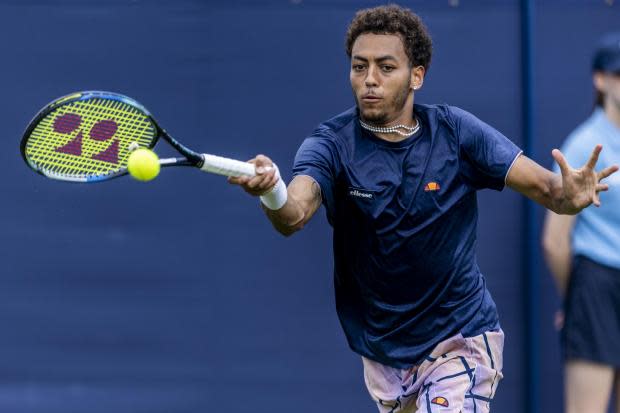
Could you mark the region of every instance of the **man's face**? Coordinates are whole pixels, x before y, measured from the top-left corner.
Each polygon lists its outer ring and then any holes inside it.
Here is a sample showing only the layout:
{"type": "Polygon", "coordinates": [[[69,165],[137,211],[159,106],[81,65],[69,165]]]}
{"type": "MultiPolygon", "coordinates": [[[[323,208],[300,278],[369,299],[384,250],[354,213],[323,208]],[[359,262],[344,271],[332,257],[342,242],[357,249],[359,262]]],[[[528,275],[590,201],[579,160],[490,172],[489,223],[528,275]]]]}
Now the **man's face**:
{"type": "Polygon", "coordinates": [[[357,105],[364,120],[379,124],[386,124],[399,118],[408,111],[408,116],[411,116],[411,109],[413,102],[412,88],[416,85],[420,86],[423,79],[424,71],[423,67],[411,68],[401,38],[397,35],[372,34],[368,33],[359,36],[352,46],[350,79],[357,105]]]}

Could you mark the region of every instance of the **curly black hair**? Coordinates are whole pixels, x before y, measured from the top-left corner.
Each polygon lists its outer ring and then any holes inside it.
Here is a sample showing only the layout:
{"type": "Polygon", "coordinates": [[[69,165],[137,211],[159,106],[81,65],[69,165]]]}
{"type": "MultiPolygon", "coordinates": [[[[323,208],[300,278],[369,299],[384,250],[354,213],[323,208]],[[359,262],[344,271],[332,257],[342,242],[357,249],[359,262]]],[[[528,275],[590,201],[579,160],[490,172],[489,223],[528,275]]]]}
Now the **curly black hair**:
{"type": "Polygon", "coordinates": [[[372,8],[358,11],[354,17],[347,30],[345,46],[348,57],[351,58],[353,44],[359,35],[366,33],[381,34],[396,34],[400,36],[409,61],[410,67],[423,66],[427,71],[430,64],[432,53],[432,41],[427,29],[419,16],[408,9],[394,4],[372,8]]]}

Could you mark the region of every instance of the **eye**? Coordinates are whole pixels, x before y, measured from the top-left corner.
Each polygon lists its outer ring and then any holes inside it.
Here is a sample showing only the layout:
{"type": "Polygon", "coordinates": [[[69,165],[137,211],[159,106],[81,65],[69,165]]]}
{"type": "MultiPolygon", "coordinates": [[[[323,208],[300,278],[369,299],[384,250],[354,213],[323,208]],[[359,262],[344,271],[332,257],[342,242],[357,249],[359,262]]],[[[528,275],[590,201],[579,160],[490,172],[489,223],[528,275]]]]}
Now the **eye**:
{"type": "Polygon", "coordinates": [[[364,70],[365,66],[360,64],[356,64],[352,66],[353,71],[359,72],[364,70]]]}
{"type": "Polygon", "coordinates": [[[395,68],[395,67],[388,65],[384,65],[383,64],[382,69],[384,72],[388,72],[388,73],[394,70],[395,68]]]}

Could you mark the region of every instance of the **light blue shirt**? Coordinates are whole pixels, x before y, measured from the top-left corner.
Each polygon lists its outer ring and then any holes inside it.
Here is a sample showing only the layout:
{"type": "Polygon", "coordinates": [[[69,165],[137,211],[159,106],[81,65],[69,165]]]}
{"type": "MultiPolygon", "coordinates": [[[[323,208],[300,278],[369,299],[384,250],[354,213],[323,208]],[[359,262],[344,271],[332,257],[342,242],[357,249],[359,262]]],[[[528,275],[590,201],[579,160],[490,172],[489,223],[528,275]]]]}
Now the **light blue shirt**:
{"type": "MultiPolygon", "coordinates": [[[[572,243],[573,253],[583,255],[601,264],[620,269],[620,173],[615,173],[604,181],[609,185],[609,191],[600,193],[601,207],[590,206],[584,210],[577,216],[572,236],[572,243]]],[[[602,144],[603,148],[596,168],[597,172],[614,164],[620,164],[620,129],[609,120],[602,109],[597,108],[589,118],[574,131],[568,137],[562,148],[562,152],[572,167],[579,168],[586,163],[596,144],[602,144]]],[[[556,171],[559,169],[556,164],[556,171]]]]}

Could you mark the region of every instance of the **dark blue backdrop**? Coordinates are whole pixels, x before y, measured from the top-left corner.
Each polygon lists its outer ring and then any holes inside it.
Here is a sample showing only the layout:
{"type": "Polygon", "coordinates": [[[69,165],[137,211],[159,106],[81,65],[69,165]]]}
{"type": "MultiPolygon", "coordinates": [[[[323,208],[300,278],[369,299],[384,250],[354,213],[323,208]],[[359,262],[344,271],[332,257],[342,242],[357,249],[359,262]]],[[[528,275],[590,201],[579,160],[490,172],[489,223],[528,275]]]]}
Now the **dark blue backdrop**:
{"type": "MultiPolygon", "coordinates": [[[[142,185],[127,178],[90,187],[49,181],[29,171],[19,156],[18,143],[23,129],[37,109],[53,98],[80,89],[102,89],[124,93],[146,104],[165,128],[190,147],[242,159],[264,152],[278,162],[288,179],[296,147],[316,124],[352,105],[343,40],[346,27],[356,9],[379,3],[349,0],[176,1],[100,0],[0,0],[0,84],[5,96],[0,117],[4,130],[0,144],[2,202],[0,251],[0,411],[61,413],[86,412],[375,412],[364,388],[360,359],[348,350],[334,311],[331,274],[331,232],[321,212],[303,232],[286,240],[272,231],[256,202],[218,177],[187,169],[167,170],[154,182],[142,185]]],[[[416,96],[419,102],[448,102],[471,111],[523,145],[519,1],[404,1],[424,18],[434,38],[435,56],[423,90],[416,96]]],[[[551,316],[558,302],[549,277],[540,270],[543,305],[541,317],[541,366],[529,366],[525,340],[522,202],[516,193],[480,193],[479,260],[499,307],[506,336],[505,377],[494,403],[496,412],[524,412],[527,368],[542,372],[540,408],[547,413],[561,411],[560,376],[556,334],[551,330],[551,316]]],[[[549,151],[590,111],[589,50],[595,38],[619,22],[619,8],[611,1],[538,1],[535,35],[537,128],[534,158],[549,166],[549,151]]]]}

